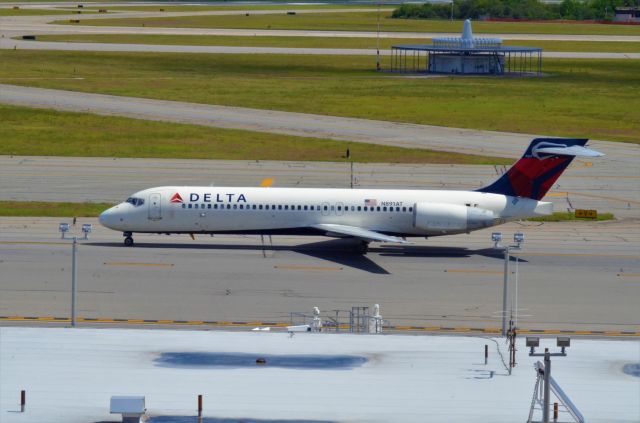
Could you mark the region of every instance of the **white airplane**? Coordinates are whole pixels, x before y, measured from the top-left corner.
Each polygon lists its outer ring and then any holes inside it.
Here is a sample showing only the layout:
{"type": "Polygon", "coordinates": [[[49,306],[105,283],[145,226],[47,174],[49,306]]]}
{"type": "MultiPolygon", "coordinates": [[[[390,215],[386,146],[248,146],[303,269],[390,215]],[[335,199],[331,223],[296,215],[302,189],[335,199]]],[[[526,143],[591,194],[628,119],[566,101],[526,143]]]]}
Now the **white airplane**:
{"type": "Polygon", "coordinates": [[[230,187],[186,187],[168,186],[152,188],[137,192],[123,202],[103,212],[98,220],[106,227],[123,232],[125,246],[133,246],[133,233],[200,234],[270,234],[321,235],[332,237],[348,237],[360,240],[360,251],[366,254],[370,241],[406,243],[406,237],[429,237],[465,233],[519,219],[552,214],[552,203],[539,201],[576,156],[599,157],[601,153],[585,148],[587,139],[538,138],[532,141],[525,153],[508,171],[492,184],[474,191],[430,190],[230,187]]]}

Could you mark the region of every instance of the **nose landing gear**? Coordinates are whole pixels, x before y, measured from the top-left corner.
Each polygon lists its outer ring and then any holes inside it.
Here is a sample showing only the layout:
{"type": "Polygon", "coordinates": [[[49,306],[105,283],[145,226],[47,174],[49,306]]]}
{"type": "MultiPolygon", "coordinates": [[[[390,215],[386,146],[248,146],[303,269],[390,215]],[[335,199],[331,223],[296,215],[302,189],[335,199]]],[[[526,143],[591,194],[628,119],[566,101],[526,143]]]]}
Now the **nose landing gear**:
{"type": "Polygon", "coordinates": [[[134,245],[134,241],[132,237],[132,233],[130,232],[124,232],[123,235],[125,237],[124,241],[124,245],[128,247],[130,247],[134,245]]]}

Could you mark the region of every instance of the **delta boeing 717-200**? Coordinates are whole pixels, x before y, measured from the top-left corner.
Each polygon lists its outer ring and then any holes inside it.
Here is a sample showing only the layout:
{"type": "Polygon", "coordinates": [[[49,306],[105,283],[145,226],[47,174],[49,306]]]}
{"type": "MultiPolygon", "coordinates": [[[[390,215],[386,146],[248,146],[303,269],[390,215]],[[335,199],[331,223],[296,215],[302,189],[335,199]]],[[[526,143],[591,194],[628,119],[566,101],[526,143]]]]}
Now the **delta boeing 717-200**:
{"type": "Polygon", "coordinates": [[[103,212],[98,219],[105,227],[124,232],[124,245],[133,246],[133,233],[199,234],[322,235],[333,237],[348,237],[361,240],[359,250],[365,254],[371,241],[405,243],[407,237],[429,237],[465,233],[524,218],[552,214],[552,203],[540,201],[558,178],[576,156],[596,157],[602,154],[585,147],[587,139],[538,138],[533,140],[522,157],[504,174],[490,185],[473,191],[435,190],[231,187],[188,187],[166,186],[147,189],[134,194],[125,201],[103,212]]]}

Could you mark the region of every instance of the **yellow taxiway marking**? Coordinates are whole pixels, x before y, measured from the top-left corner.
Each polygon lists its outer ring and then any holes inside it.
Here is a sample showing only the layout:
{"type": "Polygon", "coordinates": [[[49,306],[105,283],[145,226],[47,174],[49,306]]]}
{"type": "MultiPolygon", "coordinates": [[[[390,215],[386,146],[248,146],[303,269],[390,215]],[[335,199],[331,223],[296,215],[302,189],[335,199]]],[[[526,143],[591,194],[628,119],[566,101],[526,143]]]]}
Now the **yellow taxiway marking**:
{"type": "Polygon", "coordinates": [[[593,165],[593,163],[580,160],[576,160],[573,165],[572,167],[576,168],[583,167],[592,167],[593,165]]]}
{"type": "Polygon", "coordinates": [[[262,180],[260,184],[260,187],[270,187],[273,185],[274,181],[274,179],[272,178],[266,178],[262,180]]]}
{"type": "Polygon", "coordinates": [[[573,192],[572,195],[588,197],[593,198],[609,200],[627,203],[638,204],[640,204],[640,201],[633,200],[617,197],[606,196],[600,195],[581,193],[577,193],[573,192]]]}
{"type": "Polygon", "coordinates": [[[175,265],[171,263],[155,263],[133,262],[104,262],[103,264],[107,266],[129,266],[152,267],[172,267],[175,265]]]}
{"type": "Polygon", "coordinates": [[[503,274],[503,272],[502,271],[498,271],[479,269],[445,269],[444,272],[447,273],[470,273],[491,274],[503,274]]]}
{"type": "Polygon", "coordinates": [[[542,253],[528,252],[526,253],[512,253],[511,255],[520,257],[533,256],[572,257],[601,257],[614,258],[628,260],[640,260],[640,256],[628,255],[603,254],[597,253],[542,253]]]}
{"type": "Polygon", "coordinates": [[[299,270],[303,270],[326,271],[337,271],[344,269],[341,267],[330,267],[314,266],[292,265],[275,265],[274,268],[276,269],[299,270]]]}
{"type": "Polygon", "coordinates": [[[580,196],[592,198],[608,200],[621,202],[635,204],[640,204],[640,201],[632,200],[624,198],[592,194],[573,192],[552,192],[547,194],[548,197],[566,197],[570,195],[576,196],[580,196]]]}
{"type": "MultiPolygon", "coordinates": [[[[287,327],[290,323],[250,321],[245,322],[186,320],[126,319],[77,317],[78,322],[93,324],[97,323],[106,324],[160,325],[183,325],[229,327],[253,327],[260,326],[264,327],[283,328],[287,327]]],[[[386,330],[397,331],[426,332],[455,333],[485,333],[496,334],[501,332],[499,328],[440,327],[436,326],[418,326],[400,325],[398,326],[385,326],[386,330]]],[[[538,329],[519,329],[518,334],[566,334],[600,336],[615,336],[640,337],[640,331],[600,331],[578,330],[538,329]]],[[[0,321],[38,322],[61,323],[68,324],[71,319],[63,317],[11,316],[0,316],[0,321]]],[[[345,330],[349,328],[347,324],[342,324],[338,327],[345,330]]]]}

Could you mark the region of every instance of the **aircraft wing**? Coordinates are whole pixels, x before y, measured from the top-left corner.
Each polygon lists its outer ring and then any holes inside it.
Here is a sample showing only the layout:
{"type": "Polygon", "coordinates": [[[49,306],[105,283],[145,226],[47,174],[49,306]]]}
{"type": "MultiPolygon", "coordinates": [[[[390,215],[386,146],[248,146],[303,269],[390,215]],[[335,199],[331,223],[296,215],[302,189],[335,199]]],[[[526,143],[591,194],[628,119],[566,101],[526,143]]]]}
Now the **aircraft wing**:
{"type": "Polygon", "coordinates": [[[310,226],[319,230],[325,231],[328,236],[333,234],[343,236],[348,236],[358,238],[367,241],[376,241],[400,243],[408,243],[407,241],[401,238],[382,234],[377,232],[358,227],[335,224],[319,224],[310,226]]]}

